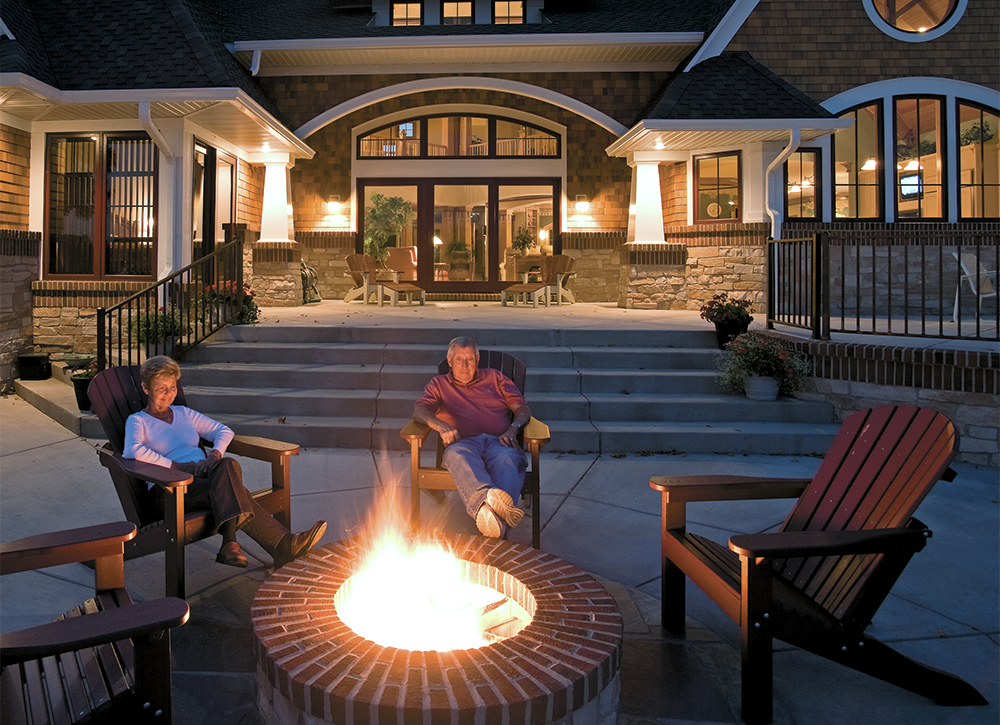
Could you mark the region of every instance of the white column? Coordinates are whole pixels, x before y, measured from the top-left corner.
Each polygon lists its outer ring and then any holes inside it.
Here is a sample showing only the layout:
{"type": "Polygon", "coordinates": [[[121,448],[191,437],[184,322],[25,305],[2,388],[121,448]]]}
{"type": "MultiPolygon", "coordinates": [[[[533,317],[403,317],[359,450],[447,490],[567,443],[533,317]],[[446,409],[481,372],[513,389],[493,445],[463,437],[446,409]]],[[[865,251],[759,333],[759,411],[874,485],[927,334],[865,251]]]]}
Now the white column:
{"type": "Polygon", "coordinates": [[[659,161],[634,158],[629,162],[633,169],[632,189],[630,198],[629,219],[627,242],[653,243],[664,242],[662,206],[659,175],[659,161]]]}
{"type": "Polygon", "coordinates": [[[290,166],[289,158],[285,157],[279,160],[264,160],[265,172],[260,241],[289,241],[294,235],[294,229],[289,191],[289,177],[287,171],[290,166]]]}

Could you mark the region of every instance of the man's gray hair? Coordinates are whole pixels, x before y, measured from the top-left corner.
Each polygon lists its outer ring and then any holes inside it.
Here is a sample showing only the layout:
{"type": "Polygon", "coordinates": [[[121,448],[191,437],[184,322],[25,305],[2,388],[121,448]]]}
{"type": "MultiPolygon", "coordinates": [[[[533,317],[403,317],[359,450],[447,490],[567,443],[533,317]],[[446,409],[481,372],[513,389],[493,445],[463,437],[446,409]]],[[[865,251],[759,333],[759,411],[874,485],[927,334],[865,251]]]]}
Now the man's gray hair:
{"type": "Polygon", "coordinates": [[[458,348],[467,349],[471,348],[475,353],[478,361],[479,354],[478,345],[472,338],[461,336],[451,340],[448,347],[446,358],[450,360],[455,349],[458,348]]]}

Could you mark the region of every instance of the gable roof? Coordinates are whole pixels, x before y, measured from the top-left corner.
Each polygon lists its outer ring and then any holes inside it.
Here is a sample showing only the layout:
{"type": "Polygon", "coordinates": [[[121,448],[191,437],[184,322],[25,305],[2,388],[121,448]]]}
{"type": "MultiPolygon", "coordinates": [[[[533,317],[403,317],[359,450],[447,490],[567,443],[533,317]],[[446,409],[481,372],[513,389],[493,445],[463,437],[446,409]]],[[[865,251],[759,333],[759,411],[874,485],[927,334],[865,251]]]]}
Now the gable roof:
{"type": "Polygon", "coordinates": [[[2,15],[4,23],[13,34],[14,40],[4,34],[0,39],[0,69],[6,73],[24,73],[51,85],[56,79],[47,55],[31,6],[26,0],[3,0],[2,15]]]}
{"type": "Polygon", "coordinates": [[[747,52],[727,52],[701,62],[688,71],[675,74],[663,87],[641,114],[639,119],[791,119],[834,118],[831,113],[786,81],[755,60],[747,52]]]}

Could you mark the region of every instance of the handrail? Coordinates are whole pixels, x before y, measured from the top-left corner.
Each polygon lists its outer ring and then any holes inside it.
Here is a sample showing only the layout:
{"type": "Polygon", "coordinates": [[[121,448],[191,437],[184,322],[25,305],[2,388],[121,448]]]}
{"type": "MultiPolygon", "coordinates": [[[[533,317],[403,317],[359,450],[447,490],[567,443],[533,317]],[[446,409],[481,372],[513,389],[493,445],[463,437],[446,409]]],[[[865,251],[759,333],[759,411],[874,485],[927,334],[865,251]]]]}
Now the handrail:
{"type": "Polygon", "coordinates": [[[244,297],[242,236],[237,236],[236,240],[220,246],[213,252],[111,307],[97,309],[97,365],[100,371],[110,365],[134,365],[156,354],[178,358],[215,332],[238,319],[242,311],[244,297]]]}

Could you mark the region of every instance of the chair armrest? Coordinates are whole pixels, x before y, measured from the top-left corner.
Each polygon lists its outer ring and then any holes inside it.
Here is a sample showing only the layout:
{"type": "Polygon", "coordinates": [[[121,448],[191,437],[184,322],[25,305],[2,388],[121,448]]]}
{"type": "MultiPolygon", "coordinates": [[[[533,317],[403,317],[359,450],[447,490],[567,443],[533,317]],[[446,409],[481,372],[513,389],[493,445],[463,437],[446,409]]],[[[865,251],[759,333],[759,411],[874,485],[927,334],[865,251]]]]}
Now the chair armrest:
{"type": "Polygon", "coordinates": [[[236,435],[227,448],[227,452],[257,460],[272,462],[279,462],[284,458],[298,454],[301,450],[299,445],[270,439],[251,436],[236,435]]]}
{"type": "Polygon", "coordinates": [[[649,482],[650,487],[661,492],[666,502],[696,502],[780,498],[798,498],[810,483],[812,479],[756,477],[717,475],[695,475],[693,476],[666,476],[652,477],[649,482]]]}
{"type": "Polygon", "coordinates": [[[127,459],[120,454],[98,449],[98,451],[102,458],[113,460],[132,476],[154,484],[166,489],[174,489],[187,486],[194,480],[192,475],[178,470],[144,462],[134,459],[127,459]]]}
{"type": "Polygon", "coordinates": [[[148,602],[142,602],[119,608],[105,610],[84,616],[72,617],[36,627],[0,635],[0,662],[5,665],[77,650],[83,648],[157,632],[184,624],[188,621],[190,614],[189,606],[184,600],[176,598],[163,598],[148,602]]]}
{"type": "Polygon", "coordinates": [[[901,527],[890,529],[875,529],[856,531],[813,531],[747,534],[739,534],[730,538],[728,547],[743,558],[776,558],[838,555],[916,552],[922,550],[931,533],[929,529],[901,527]]]}
{"type": "Polygon", "coordinates": [[[535,444],[540,448],[548,443],[551,439],[549,428],[546,424],[532,417],[525,426],[523,430],[523,440],[526,447],[530,447],[535,444]]]}
{"type": "Polygon", "coordinates": [[[430,434],[431,428],[427,425],[412,419],[404,426],[400,432],[400,437],[411,442],[418,440],[422,444],[430,434]]]}
{"type": "Polygon", "coordinates": [[[0,543],[0,573],[9,574],[118,555],[122,555],[124,542],[136,537],[136,526],[129,522],[116,522],[32,536],[0,543]]]}

